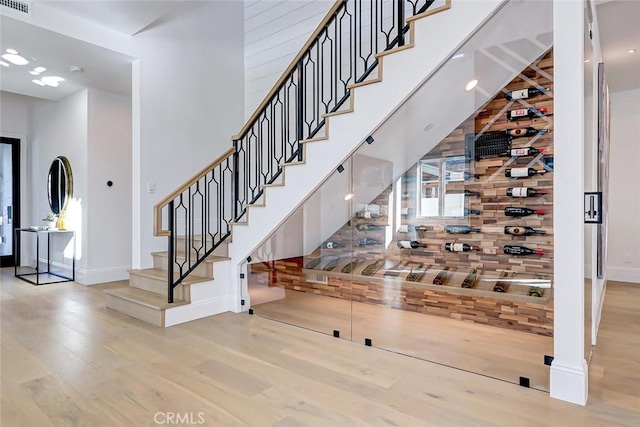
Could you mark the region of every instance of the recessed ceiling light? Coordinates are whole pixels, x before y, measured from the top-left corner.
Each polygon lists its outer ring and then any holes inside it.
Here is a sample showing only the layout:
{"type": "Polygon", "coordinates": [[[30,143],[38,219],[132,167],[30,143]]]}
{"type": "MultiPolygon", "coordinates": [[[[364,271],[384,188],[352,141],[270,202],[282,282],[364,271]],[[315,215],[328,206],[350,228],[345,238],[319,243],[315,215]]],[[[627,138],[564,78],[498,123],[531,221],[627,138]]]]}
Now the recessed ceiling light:
{"type": "Polygon", "coordinates": [[[2,61],[0,61],[0,65],[4,66],[5,67],[9,67],[10,65],[9,63],[2,61]]]}
{"type": "Polygon", "coordinates": [[[41,73],[47,70],[45,67],[39,66],[41,67],[35,67],[33,71],[40,73],[41,73]]]}
{"type": "Polygon", "coordinates": [[[45,85],[54,87],[58,87],[59,83],[66,80],[64,78],[57,76],[45,76],[40,79],[45,85]]]}
{"type": "Polygon", "coordinates": [[[21,56],[16,54],[7,53],[2,55],[2,58],[16,65],[25,65],[29,63],[29,61],[25,58],[21,56]]]}
{"type": "Polygon", "coordinates": [[[354,194],[350,193],[348,194],[344,197],[344,200],[347,201],[353,198],[354,194]]]}
{"type": "Polygon", "coordinates": [[[6,53],[11,54],[17,55],[19,53],[16,50],[12,49],[6,49],[6,53]]]}
{"type": "Polygon", "coordinates": [[[637,52],[636,51],[635,49],[634,49],[630,49],[626,52],[630,54],[637,52]]]}
{"type": "Polygon", "coordinates": [[[590,62],[590,59],[585,59],[584,62],[586,63],[590,62]]]}
{"type": "Polygon", "coordinates": [[[35,79],[33,79],[32,82],[40,86],[45,86],[45,82],[44,84],[41,80],[35,79]]]}
{"type": "Polygon", "coordinates": [[[469,91],[476,87],[478,83],[478,80],[474,79],[475,80],[471,80],[466,86],[465,90],[468,91],[469,91]]]}
{"type": "Polygon", "coordinates": [[[459,59],[464,57],[465,56],[464,53],[459,53],[455,55],[451,58],[454,59],[459,59]]]}

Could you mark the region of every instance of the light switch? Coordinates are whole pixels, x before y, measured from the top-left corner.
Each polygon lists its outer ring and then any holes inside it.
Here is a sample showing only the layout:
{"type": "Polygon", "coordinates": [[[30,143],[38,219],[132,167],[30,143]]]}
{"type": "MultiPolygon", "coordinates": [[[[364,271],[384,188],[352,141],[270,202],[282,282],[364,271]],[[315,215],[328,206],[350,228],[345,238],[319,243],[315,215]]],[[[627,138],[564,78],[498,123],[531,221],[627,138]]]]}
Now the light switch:
{"type": "Polygon", "coordinates": [[[153,181],[148,181],[147,184],[147,192],[150,193],[155,193],[156,189],[156,183],[153,181]]]}

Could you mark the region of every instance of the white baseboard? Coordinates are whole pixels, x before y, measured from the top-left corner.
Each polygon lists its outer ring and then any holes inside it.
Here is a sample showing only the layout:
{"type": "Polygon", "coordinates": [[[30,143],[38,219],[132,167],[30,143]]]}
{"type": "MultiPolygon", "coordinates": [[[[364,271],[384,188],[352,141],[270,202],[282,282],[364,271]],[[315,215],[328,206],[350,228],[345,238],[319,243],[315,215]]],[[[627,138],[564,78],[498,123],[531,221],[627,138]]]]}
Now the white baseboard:
{"type": "Polygon", "coordinates": [[[616,281],[634,283],[640,284],[640,268],[633,268],[619,267],[607,266],[607,279],[612,281],[616,281]]]}
{"type": "Polygon", "coordinates": [[[167,309],[165,313],[165,327],[168,327],[191,321],[229,311],[233,305],[234,300],[233,296],[225,296],[209,300],[202,301],[167,309]]]}
{"type": "Polygon", "coordinates": [[[129,270],[131,270],[131,266],[118,266],[120,267],[115,267],[99,269],[89,269],[91,270],[79,269],[76,270],[76,282],[85,285],[90,285],[123,280],[129,280],[129,270]]]}
{"type": "Polygon", "coordinates": [[[578,367],[573,366],[563,365],[556,359],[552,362],[550,376],[550,397],[557,399],[584,406],[586,405],[588,392],[588,368],[585,360],[582,361],[582,366],[578,367]]]}

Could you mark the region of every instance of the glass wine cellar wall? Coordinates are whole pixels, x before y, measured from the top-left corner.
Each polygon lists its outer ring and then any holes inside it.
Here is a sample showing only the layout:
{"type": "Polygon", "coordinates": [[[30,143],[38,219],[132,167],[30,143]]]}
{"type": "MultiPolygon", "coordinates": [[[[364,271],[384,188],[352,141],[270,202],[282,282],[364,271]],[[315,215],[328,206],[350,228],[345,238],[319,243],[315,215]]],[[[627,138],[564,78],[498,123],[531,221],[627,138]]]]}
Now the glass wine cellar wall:
{"type": "Polygon", "coordinates": [[[248,270],[248,299],[255,314],[358,342],[544,390],[549,388],[545,355],[552,354],[553,318],[553,71],[550,5],[538,8],[527,29],[503,28],[501,22],[516,22],[521,6],[506,5],[408,99],[357,151],[344,162],[251,257],[248,270]]]}

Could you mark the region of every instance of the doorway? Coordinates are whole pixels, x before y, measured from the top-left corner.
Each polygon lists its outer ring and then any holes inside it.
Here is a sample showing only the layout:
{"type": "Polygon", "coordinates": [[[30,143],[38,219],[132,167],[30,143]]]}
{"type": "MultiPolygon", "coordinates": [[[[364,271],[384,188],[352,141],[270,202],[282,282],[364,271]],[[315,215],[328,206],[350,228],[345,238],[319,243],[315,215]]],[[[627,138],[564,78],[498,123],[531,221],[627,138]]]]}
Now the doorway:
{"type": "Polygon", "coordinates": [[[15,264],[14,249],[19,254],[19,248],[14,248],[14,230],[20,227],[20,139],[1,137],[0,142],[0,267],[9,267],[15,264]]]}

